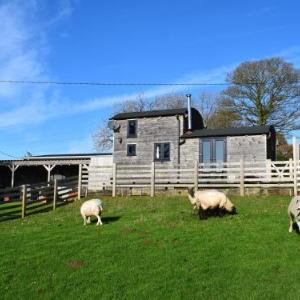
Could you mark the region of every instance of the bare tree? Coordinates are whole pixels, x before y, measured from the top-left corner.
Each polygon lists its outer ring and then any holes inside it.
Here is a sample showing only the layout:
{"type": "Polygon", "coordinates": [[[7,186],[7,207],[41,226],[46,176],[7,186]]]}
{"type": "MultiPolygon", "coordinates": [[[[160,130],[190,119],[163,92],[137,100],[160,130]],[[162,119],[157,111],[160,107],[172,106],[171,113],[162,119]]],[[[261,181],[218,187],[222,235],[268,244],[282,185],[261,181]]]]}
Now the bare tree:
{"type": "Polygon", "coordinates": [[[231,104],[231,100],[218,93],[214,93],[202,92],[199,96],[196,102],[196,108],[200,111],[204,121],[205,127],[210,128],[220,128],[237,127],[242,125],[240,116],[237,112],[230,110],[231,104]]]}
{"type": "Polygon", "coordinates": [[[126,112],[139,112],[147,110],[150,108],[151,104],[145,99],[143,94],[142,93],[138,95],[137,95],[136,99],[130,99],[123,101],[120,105],[117,110],[115,110],[114,114],[126,112]]]}
{"type": "Polygon", "coordinates": [[[216,112],[217,108],[217,97],[218,95],[214,93],[202,92],[198,97],[195,102],[195,105],[201,114],[204,122],[205,127],[210,127],[210,120],[212,120],[213,116],[216,112]]]}
{"type": "Polygon", "coordinates": [[[284,160],[284,161],[288,160],[293,157],[293,145],[289,144],[288,143],[284,135],[279,133],[276,136],[277,141],[276,152],[276,160],[284,160]]]}
{"type": "Polygon", "coordinates": [[[161,96],[157,96],[154,100],[149,103],[149,104],[151,110],[160,109],[174,109],[186,107],[186,96],[182,94],[178,94],[172,93],[170,94],[166,94],[161,96]]]}
{"type": "Polygon", "coordinates": [[[113,141],[113,137],[112,132],[109,128],[107,119],[106,121],[102,120],[101,124],[99,126],[96,131],[92,136],[93,141],[95,149],[100,152],[110,151],[112,147],[113,141]]]}
{"type": "Polygon", "coordinates": [[[300,115],[299,71],[294,68],[292,64],[286,62],[280,58],[273,58],[256,61],[246,62],[241,64],[231,73],[227,77],[227,81],[232,85],[223,92],[231,101],[228,107],[241,115],[244,123],[248,125],[260,125],[273,124],[279,132],[287,133],[289,131],[299,128],[297,121],[300,115]]]}

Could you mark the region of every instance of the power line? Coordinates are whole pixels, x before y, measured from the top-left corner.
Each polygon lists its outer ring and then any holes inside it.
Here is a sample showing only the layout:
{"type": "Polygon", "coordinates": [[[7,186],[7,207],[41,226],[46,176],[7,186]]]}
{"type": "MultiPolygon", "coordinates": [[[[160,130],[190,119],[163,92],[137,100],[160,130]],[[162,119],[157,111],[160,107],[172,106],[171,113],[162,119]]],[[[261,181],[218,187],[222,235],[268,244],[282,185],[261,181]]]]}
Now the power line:
{"type": "MultiPolygon", "coordinates": [[[[191,83],[189,82],[173,83],[145,82],[134,82],[130,83],[130,82],[82,82],[60,81],[42,81],[20,80],[0,80],[0,83],[17,84],[41,84],[64,85],[78,85],[101,86],[218,86],[241,85],[264,84],[263,82],[241,82],[235,83],[219,82],[197,82],[191,83]]],[[[294,81],[287,84],[294,84],[300,82],[300,81],[294,81]]]]}

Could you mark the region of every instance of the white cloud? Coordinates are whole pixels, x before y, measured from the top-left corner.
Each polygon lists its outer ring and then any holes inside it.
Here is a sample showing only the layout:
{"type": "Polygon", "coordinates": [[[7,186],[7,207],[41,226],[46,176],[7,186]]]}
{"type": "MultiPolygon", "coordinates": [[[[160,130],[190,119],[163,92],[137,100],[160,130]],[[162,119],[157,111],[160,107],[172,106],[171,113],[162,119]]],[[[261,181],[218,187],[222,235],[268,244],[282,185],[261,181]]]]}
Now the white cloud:
{"type": "MultiPolygon", "coordinates": [[[[37,48],[43,49],[42,41],[38,40],[34,29],[28,16],[30,16],[30,12],[34,14],[36,10],[36,5],[35,1],[28,1],[24,2],[16,1],[8,1],[0,5],[0,18],[1,22],[0,41],[0,79],[7,80],[7,79],[22,80],[28,78],[45,78],[43,67],[41,61],[41,54],[33,49],[37,48]]],[[[7,84],[1,84],[0,95],[0,101],[20,101],[24,92],[28,90],[23,86],[18,86],[7,84]]]]}
{"type": "MultiPolygon", "coordinates": [[[[52,14],[47,22],[42,21],[43,3],[33,0],[8,0],[0,2],[0,18],[1,22],[0,41],[0,80],[45,80],[49,79],[46,61],[50,48],[47,43],[47,31],[53,26],[64,19],[70,17],[72,10],[72,2],[69,0],[61,0],[58,4],[56,13],[52,14]]],[[[8,84],[1,83],[0,90],[0,128],[14,127],[23,124],[41,122],[53,116],[54,110],[54,106],[57,105],[55,97],[51,96],[48,102],[49,94],[55,95],[56,89],[45,85],[8,84]]]]}

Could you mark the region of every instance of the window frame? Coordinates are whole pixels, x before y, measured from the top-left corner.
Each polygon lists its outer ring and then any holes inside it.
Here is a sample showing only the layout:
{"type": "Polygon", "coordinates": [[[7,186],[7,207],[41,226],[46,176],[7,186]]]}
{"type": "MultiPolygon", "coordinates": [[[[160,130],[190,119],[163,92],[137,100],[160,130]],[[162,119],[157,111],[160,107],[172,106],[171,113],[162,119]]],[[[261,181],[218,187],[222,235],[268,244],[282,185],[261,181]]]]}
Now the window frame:
{"type": "Polygon", "coordinates": [[[128,120],[127,123],[127,138],[135,138],[137,137],[137,133],[138,123],[136,119],[130,119],[132,120],[128,120]],[[134,122],[135,126],[134,124],[135,128],[135,132],[134,134],[130,133],[130,122],[134,122]]]}
{"type": "Polygon", "coordinates": [[[154,156],[153,154],[154,161],[162,162],[166,161],[170,161],[171,159],[171,143],[169,142],[156,142],[158,143],[154,143],[154,156]],[[165,145],[168,145],[169,149],[169,154],[168,158],[166,158],[164,157],[165,145]],[[162,147],[160,148],[160,158],[157,158],[156,155],[156,149],[157,145],[161,145],[162,147]],[[162,154],[163,156],[162,158],[161,156],[162,154]]]}
{"type": "Polygon", "coordinates": [[[226,137],[222,138],[218,137],[211,137],[207,138],[204,138],[200,139],[199,148],[200,151],[199,152],[200,155],[199,160],[201,163],[204,163],[203,159],[204,157],[203,148],[204,142],[210,142],[210,162],[208,163],[217,163],[216,158],[216,142],[218,141],[222,141],[223,143],[223,162],[226,162],[227,160],[227,141],[226,137]]]}
{"type": "Polygon", "coordinates": [[[128,157],[132,157],[137,156],[137,150],[136,152],[137,144],[133,143],[129,143],[128,145],[127,143],[127,155],[128,157]],[[128,148],[132,146],[134,146],[135,152],[134,150],[134,154],[130,154],[128,150],[130,149],[128,148]]]}

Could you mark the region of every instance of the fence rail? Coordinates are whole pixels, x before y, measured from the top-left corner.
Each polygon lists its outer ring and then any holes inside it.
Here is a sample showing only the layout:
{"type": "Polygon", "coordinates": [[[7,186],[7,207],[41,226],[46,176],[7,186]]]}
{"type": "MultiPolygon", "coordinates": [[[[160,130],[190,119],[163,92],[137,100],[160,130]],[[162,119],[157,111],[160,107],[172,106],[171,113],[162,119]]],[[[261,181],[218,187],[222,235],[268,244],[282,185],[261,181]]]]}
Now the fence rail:
{"type": "Polygon", "coordinates": [[[46,182],[28,185],[23,185],[19,187],[3,189],[0,190],[0,221],[12,218],[24,217],[29,214],[51,209],[55,210],[57,206],[62,205],[79,198],[82,192],[82,187],[81,183],[77,177],[73,177],[62,180],[54,180],[54,182],[46,182]]]}
{"type": "Polygon", "coordinates": [[[99,166],[88,169],[84,174],[88,178],[88,173],[93,172],[94,178],[93,182],[88,181],[89,190],[92,185],[91,190],[100,190],[107,189],[112,190],[113,197],[124,188],[147,188],[153,197],[156,189],[196,187],[196,189],[206,187],[239,188],[242,196],[245,192],[245,188],[254,187],[260,187],[264,188],[275,187],[281,187],[293,189],[297,194],[300,180],[300,166],[298,160],[280,161],[272,161],[268,160],[253,162],[241,160],[237,162],[207,163],[201,163],[195,161],[185,165],[181,164],[174,165],[157,163],[154,162],[149,165],[125,165],[121,164],[103,167],[99,166]]]}

